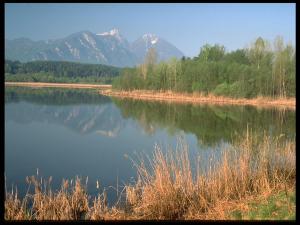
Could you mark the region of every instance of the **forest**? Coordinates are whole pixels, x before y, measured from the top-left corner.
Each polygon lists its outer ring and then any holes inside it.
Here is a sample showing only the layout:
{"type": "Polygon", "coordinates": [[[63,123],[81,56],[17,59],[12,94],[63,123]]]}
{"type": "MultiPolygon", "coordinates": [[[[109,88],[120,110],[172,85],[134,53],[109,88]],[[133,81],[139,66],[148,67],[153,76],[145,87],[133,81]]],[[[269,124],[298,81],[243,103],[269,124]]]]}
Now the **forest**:
{"type": "Polygon", "coordinates": [[[64,82],[77,83],[102,83],[106,84],[112,82],[113,77],[118,76],[120,72],[120,68],[105,65],[91,64],[84,64],[71,62],[47,61],[36,61],[24,63],[17,61],[5,60],[5,81],[40,82],[59,82],[66,83],[64,82]]]}
{"type": "Polygon", "coordinates": [[[187,58],[183,57],[180,59],[172,58],[166,62],[161,62],[157,63],[157,54],[154,48],[149,49],[143,63],[133,68],[124,68],[121,72],[121,76],[115,78],[113,82],[113,88],[128,91],[139,89],[180,92],[189,92],[187,93],[199,92],[205,95],[210,94],[228,96],[238,98],[251,98],[260,96],[281,97],[294,97],[296,88],[295,79],[295,48],[290,44],[285,44],[282,37],[277,36],[274,41],[273,46],[269,41],[259,37],[246,48],[228,52],[225,51],[225,47],[219,44],[211,45],[207,44],[201,47],[200,52],[195,58],[187,58]]]}

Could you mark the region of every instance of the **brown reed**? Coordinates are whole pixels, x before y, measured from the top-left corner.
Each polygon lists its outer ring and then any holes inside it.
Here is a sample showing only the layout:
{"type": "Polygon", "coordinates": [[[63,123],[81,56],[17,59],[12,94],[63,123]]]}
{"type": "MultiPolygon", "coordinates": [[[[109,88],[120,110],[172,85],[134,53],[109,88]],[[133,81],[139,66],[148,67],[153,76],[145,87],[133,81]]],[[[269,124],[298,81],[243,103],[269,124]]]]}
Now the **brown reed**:
{"type": "Polygon", "coordinates": [[[208,164],[208,169],[202,169],[201,164],[205,160],[198,159],[196,173],[192,172],[188,146],[184,141],[180,140],[177,150],[168,149],[165,154],[159,145],[155,146],[153,158],[148,160],[151,166],[147,166],[142,157],[139,162],[134,162],[137,170],[137,179],[135,183],[125,186],[125,203],[122,208],[116,205],[112,207],[107,206],[106,192],[100,194],[90,202],[90,197],[86,192],[86,188],[78,177],[73,184],[67,180],[63,180],[61,189],[54,194],[50,186],[51,178],[47,181],[39,180],[34,176],[27,178],[28,183],[34,185],[35,189],[33,195],[27,194],[21,201],[18,197],[17,191],[6,192],[5,205],[5,220],[109,220],[142,219],[166,219],[170,220],[185,219],[229,219],[228,212],[239,207],[247,208],[245,204],[249,199],[260,198],[265,198],[280,191],[295,191],[296,174],[295,151],[295,141],[289,141],[281,137],[273,137],[268,136],[260,137],[252,133],[247,132],[238,143],[223,149],[220,158],[205,159],[208,164]],[[33,202],[30,208],[28,202],[33,202]]]}

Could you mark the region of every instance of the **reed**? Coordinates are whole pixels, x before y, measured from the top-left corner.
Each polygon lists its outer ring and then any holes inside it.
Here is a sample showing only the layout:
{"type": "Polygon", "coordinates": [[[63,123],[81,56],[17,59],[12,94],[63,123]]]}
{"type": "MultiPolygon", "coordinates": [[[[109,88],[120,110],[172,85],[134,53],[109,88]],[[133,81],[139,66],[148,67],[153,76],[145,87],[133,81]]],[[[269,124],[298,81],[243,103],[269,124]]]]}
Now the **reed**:
{"type": "Polygon", "coordinates": [[[241,201],[252,196],[265,195],[267,196],[279,190],[284,190],[288,188],[293,188],[295,183],[295,144],[290,142],[283,142],[277,138],[271,140],[269,136],[265,136],[262,143],[258,143],[258,137],[251,136],[247,135],[245,139],[236,146],[229,149],[224,149],[221,157],[217,163],[213,160],[209,160],[209,170],[205,171],[198,169],[196,177],[192,178],[192,172],[188,155],[188,145],[182,144],[180,150],[174,153],[171,149],[165,156],[159,146],[156,146],[152,168],[152,172],[146,169],[142,162],[138,168],[138,179],[137,184],[133,187],[128,187],[129,191],[126,192],[128,201],[132,204],[134,213],[150,219],[187,219],[191,218],[208,219],[213,215],[221,216],[213,219],[224,219],[225,211],[222,211],[222,207],[216,207],[219,205],[229,204],[236,201],[241,201]]]}
{"type": "Polygon", "coordinates": [[[230,219],[230,212],[237,210],[247,210],[247,202],[254,199],[265,199],[282,191],[286,193],[295,191],[296,174],[295,151],[295,141],[288,141],[281,136],[277,137],[266,136],[262,137],[248,132],[236,144],[223,149],[220,157],[207,160],[198,159],[196,173],[192,168],[192,162],[189,158],[188,146],[184,141],[179,140],[177,149],[168,149],[165,154],[159,145],[155,146],[153,157],[148,158],[148,164],[141,157],[139,161],[133,161],[137,171],[137,178],[135,183],[126,185],[124,189],[125,201],[122,207],[116,205],[112,207],[107,207],[105,191],[90,202],[90,197],[86,192],[86,187],[78,177],[74,183],[64,180],[60,190],[54,194],[51,190],[50,181],[40,181],[35,177],[27,178],[28,183],[36,188],[33,195],[28,194],[20,201],[16,191],[6,192],[5,205],[5,219],[10,220],[89,220],[164,219],[172,220],[183,219],[230,219]],[[208,163],[206,167],[201,166],[204,162],[208,163]]]}
{"type": "Polygon", "coordinates": [[[286,108],[290,109],[295,110],[296,103],[296,99],[293,97],[277,97],[273,98],[266,96],[259,96],[251,99],[245,98],[236,98],[224,96],[218,96],[211,93],[207,95],[199,92],[189,93],[181,93],[169,91],[140,90],[134,90],[130,91],[118,90],[107,89],[105,90],[99,90],[99,94],[121,98],[129,98],[142,100],[157,101],[162,101],[182,103],[203,104],[232,105],[251,105],[262,108],[271,107],[286,108]]]}

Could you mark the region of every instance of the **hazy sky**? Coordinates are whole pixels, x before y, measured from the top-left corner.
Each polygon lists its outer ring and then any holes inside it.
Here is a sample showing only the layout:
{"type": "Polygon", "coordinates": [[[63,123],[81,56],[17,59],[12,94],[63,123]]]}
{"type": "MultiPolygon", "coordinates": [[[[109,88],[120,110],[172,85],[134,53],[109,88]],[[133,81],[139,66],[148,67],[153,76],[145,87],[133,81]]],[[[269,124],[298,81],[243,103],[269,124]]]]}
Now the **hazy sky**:
{"type": "Polygon", "coordinates": [[[246,4],[222,4],[218,3],[212,4],[195,3],[191,4],[174,4],[170,3],[160,4],[144,4],[128,3],[124,4],[116,3],[77,3],[68,4],[50,3],[46,4],[28,3],[5,3],[5,38],[12,39],[21,37],[25,37],[35,40],[43,40],[61,38],[76,32],[84,30],[88,30],[95,33],[107,31],[113,28],[118,28],[123,36],[131,42],[135,40],[145,33],[154,33],[172,43],[183,52],[187,56],[195,56],[199,53],[200,47],[206,43],[213,44],[217,43],[225,46],[227,51],[245,47],[255,40],[254,39],[260,36],[272,42],[277,35],[283,36],[285,41],[290,42],[295,45],[295,3],[284,4],[282,3],[273,4],[269,3],[263,4],[256,3],[246,4]]]}

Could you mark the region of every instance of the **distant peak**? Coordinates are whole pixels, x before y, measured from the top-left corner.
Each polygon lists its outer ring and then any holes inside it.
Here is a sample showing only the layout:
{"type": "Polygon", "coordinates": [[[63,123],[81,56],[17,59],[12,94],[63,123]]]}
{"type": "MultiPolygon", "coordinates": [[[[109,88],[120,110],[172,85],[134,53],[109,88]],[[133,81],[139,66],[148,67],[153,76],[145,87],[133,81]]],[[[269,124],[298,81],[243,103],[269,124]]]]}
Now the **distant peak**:
{"type": "Polygon", "coordinates": [[[119,30],[115,28],[111,30],[110,33],[112,35],[119,35],[119,30]]]}
{"type": "Polygon", "coordinates": [[[149,41],[152,43],[150,44],[154,44],[157,43],[158,39],[157,35],[149,33],[147,33],[143,35],[142,37],[145,41],[149,41]]]}
{"type": "Polygon", "coordinates": [[[116,36],[120,36],[120,33],[118,29],[116,28],[114,28],[108,32],[100,33],[96,34],[98,35],[102,35],[103,36],[107,35],[116,36]]]}
{"type": "Polygon", "coordinates": [[[154,34],[150,33],[147,33],[142,36],[144,38],[154,38],[158,37],[154,34]]]}

